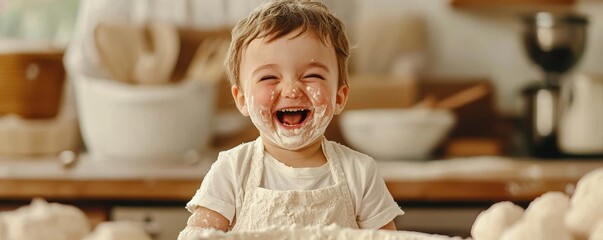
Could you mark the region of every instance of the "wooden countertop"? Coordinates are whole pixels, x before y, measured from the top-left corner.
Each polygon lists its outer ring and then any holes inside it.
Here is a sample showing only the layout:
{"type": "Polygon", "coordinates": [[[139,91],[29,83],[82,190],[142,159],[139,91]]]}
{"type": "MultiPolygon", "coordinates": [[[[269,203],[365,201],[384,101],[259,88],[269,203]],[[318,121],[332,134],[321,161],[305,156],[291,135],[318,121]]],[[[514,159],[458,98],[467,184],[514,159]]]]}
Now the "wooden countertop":
{"type": "MultiPolygon", "coordinates": [[[[57,159],[50,157],[42,157],[33,159],[0,157],[0,200],[20,200],[41,197],[49,199],[84,200],[119,200],[188,201],[198,188],[203,177],[212,164],[210,158],[201,158],[197,161],[163,162],[148,163],[120,161],[106,161],[94,159],[86,155],[81,155],[77,164],[70,168],[65,168],[57,159]]],[[[384,177],[388,188],[397,201],[529,201],[547,191],[561,191],[572,193],[578,179],[591,170],[603,167],[603,160],[545,160],[492,157],[478,157],[418,162],[402,161],[377,161],[380,174],[384,177]]]]}

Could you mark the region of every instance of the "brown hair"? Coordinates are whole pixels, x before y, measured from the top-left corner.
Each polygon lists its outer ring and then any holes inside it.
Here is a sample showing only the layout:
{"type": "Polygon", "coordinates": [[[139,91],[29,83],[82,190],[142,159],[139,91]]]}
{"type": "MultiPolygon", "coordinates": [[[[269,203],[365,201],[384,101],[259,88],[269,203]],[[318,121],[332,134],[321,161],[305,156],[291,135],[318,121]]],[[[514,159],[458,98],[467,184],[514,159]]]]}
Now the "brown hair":
{"type": "Polygon", "coordinates": [[[239,72],[243,49],[254,39],[266,37],[268,42],[275,40],[296,30],[301,29],[300,33],[296,37],[309,31],[318,37],[323,44],[331,43],[335,49],[339,72],[338,87],[348,83],[348,58],[350,53],[349,44],[343,23],[331,13],[324,4],[317,2],[298,0],[276,0],[254,10],[248,17],[241,20],[236,24],[232,31],[232,39],[225,63],[226,72],[231,85],[239,84],[239,72]]]}

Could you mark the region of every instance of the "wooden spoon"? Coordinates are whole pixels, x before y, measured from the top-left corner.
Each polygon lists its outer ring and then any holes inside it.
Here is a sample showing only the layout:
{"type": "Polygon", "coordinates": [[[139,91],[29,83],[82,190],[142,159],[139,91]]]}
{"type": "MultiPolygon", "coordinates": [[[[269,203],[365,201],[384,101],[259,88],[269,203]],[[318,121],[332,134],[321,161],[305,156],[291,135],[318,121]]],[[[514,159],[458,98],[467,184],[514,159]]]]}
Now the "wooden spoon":
{"type": "Polygon", "coordinates": [[[204,81],[219,81],[225,76],[225,72],[223,65],[229,46],[229,42],[228,38],[219,37],[215,38],[209,38],[203,41],[198,48],[186,72],[185,78],[196,79],[204,81]]]}
{"type": "Polygon", "coordinates": [[[134,72],[134,81],[137,83],[152,84],[158,84],[167,83],[171,80],[171,76],[178,58],[180,43],[178,31],[174,26],[165,23],[157,22],[148,24],[145,36],[141,41],[141,45],[143,50],[140,56],[137,60],[134,72]]]}
{"type": "Polygon", "coordinates": [[[433,94],[429,94],[425,96],[423,100],[413,106],[414,107],[435,108],[444,109],[448,109],[452,110],[457,109],[474,101],[486,95],[490,91],[486,84],[477,84],[477,85],[470,87],[441,100],[437,100],[437,99],[433,94]]]}
{"type": "Polygon", "coordinates": [[[457,109],[474,101],[484,96],[489,92],[489,88],[484,84],[479,84],[463,90],[453,95],[442,100],[437,102],[435,106],[436,108],[449,109],[457,109]]]}
{"type": "Polygon", "coordinates": [[[96,27],[94,33],[94,40],[101,64],[107,69],[114,80],[130,83],[134,82],[133,77],[133,73],[135,65],[139,58],[142,52],[141,43],[143,36],[142,30],[139,26],[123,23],[115,23],[101,22],[96,27]]]}

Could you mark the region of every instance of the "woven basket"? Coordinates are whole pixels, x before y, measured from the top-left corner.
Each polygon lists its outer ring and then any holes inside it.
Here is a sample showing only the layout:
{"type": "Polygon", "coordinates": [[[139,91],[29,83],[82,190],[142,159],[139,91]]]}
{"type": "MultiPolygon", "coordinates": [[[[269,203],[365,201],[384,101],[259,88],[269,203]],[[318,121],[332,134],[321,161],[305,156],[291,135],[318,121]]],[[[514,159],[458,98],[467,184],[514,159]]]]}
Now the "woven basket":
{"type": "Polygon", "coordinates": [[[5,114],[16,114],[24,118],[51,118],[55,116],[59,110],[65,76],[65,71],[62,60],[63,56],[63,52],[37,52],[35,53],[6,53],[0,54],[0,115],[5,114]]]}

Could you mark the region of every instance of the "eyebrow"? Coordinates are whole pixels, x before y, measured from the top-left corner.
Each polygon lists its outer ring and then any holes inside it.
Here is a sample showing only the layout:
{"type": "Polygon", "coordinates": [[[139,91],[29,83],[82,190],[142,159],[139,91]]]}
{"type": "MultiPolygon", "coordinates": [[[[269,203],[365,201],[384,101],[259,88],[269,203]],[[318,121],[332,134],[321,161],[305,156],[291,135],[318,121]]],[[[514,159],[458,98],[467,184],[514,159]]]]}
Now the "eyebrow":
{"type": "Polygon", "coordinates": [[[311,63],[307,65],[310,67],[317,67],[322,69],[328,72],[330,72],[328,67],[324,64],[320,62],[311,62],[311,63]]]}
{"type": "Polygon", "coordinates": [[[252,72],[251,76],[255,76],[257,73],[258,72],[265,69],[269,69],[275,67],[276,64],[267,64],[263,65],[257,68],[252,72]]]}

